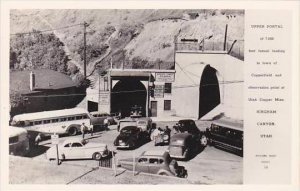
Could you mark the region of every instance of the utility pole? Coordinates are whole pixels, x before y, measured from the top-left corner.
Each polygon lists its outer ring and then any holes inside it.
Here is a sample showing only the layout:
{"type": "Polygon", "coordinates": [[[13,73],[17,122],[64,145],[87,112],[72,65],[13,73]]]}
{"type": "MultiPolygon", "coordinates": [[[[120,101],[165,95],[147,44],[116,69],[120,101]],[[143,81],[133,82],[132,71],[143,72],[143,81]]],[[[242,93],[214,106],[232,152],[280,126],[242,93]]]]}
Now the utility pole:
{"type": "Polygon", "coordinates": [[[226,24],[225,31],[224,41],[223,50],[225,51],[226,50],[227,38],[227,32],[228,24],[226,24]]]}
{"type": "Polygon", "coordinates": [[[84,47],[84,76],[86,79],[87,74],[86,76],[86,67],[87,63],[86,58],[86,33],[87,35],[86,28],[90,25],[88,23],[84,22],[83,25],[84,29],[83,27],[83,33],[84,47]]]}

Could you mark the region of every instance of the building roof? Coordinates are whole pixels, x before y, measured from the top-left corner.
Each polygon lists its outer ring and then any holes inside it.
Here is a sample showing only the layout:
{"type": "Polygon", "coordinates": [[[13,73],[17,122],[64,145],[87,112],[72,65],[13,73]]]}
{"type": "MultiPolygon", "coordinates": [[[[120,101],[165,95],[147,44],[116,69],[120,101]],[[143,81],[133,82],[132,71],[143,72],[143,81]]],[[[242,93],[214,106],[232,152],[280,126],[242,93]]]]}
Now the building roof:
{"type": "Polygon", "coordinates": [[[31,70],[17,71],[14,71],[10,73],[10,89],[11,91],[15,91],[22,94],[26,94],[30,93],[39,92],[45,90],[53,90],[67,88],[76,86],[76,83],[72,81],[72,79],[68,76],[59,72],[53,70],[45,69],[41,69],[37,70],[32,70],[34,72],[35,76],[35,90],[33,91],[30,90],[30,74],[31,70]]]}

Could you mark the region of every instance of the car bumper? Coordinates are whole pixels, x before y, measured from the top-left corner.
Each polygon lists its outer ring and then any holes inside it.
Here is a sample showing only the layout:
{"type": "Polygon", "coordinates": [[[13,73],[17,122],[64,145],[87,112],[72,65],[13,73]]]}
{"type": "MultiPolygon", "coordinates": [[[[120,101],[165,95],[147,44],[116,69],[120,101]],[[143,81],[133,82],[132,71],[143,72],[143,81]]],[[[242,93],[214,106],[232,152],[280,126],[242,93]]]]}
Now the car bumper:
{"type": "Polygon", "coordinates": [[[119,145],[115,147],[119,148],[130,148],[130,146],[128,145],[119,145]]]}

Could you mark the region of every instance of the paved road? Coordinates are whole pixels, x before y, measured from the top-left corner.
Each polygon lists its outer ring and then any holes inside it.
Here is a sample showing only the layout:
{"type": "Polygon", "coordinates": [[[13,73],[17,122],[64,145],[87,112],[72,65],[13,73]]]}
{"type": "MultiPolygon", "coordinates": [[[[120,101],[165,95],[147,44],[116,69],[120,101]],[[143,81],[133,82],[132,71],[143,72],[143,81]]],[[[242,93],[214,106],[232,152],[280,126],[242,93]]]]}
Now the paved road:
{"type": "MultiPolygon", "coordinates": [[[[183,165],[188,171],[188,181],[193,183],[206,184],[242,184],[243,166],[243,158],[227,152],[208,146],[199,154],[189,161],[178,161],[179,165],[183,165]]],[[[118,150],[113,146],[113,142],[118,134],[116,125],[112,125],[108,131],[104,131],[98,132],[91,136],[88,134],[85,138],[89,139],[90,142],[94,142],[103,143],[107,144],[109,149],[117,152],[116,156],[117,160],[125,158],[130,158],[134,156],[139,156],[143,151],[152,150],[166,150],[168,146],[154,146],[154,142],[149,142],[138,148],[134,150],[118,150]]],[[[98,166],[98,162],[91,160],[78,160],[76,161],[64,161],[63,163],[79,166],[84,166],[92,168],[98,166]]],[[[35,159],[39,159],[46,160],[45,154],[41,154],[44,152],[51,146],[51,140],[47,140],[40,143],[40,153],[36,153],[37,156],[32,157],[35,159]]],[[[199,126],[203,131],[207,125],[208,127],[208,122],[197,122],[198,128],[199,126]]],[[[166,123],[167,122],[159,123],[158,121],[158,125],[163,127],[166,125],[172,126],[174,124],[166,123]]],[[[59,142],[61,142],[70,137],[61,137],[59,142]]],[[[79,138],[81,135],[78,135],[79,138]]]]}

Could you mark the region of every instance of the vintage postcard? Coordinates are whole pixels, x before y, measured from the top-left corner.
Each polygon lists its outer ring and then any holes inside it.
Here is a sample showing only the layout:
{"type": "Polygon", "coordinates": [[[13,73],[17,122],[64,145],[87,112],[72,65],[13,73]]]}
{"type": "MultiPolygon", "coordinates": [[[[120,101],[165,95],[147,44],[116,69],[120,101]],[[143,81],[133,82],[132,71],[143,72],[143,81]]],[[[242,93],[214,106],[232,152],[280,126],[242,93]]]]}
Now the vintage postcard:
{"type": "Polygon", "coordinates": [[[146,185],[146,189],[237,190],[286,190],[295,191],[299,183],[299,92],[299,1],[262,1],[254,3],[237,1],[186,1],[110,1],[43,1],[2,1],[1,10],[1,190],[50,190],[55,189],[97,190],[139,189],[146,185]]]}

